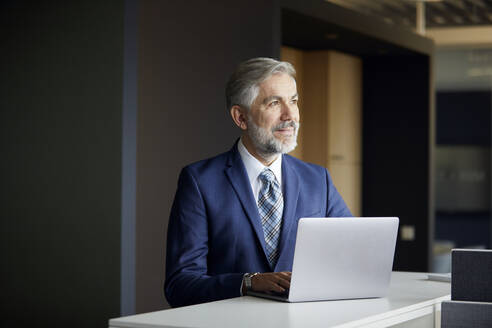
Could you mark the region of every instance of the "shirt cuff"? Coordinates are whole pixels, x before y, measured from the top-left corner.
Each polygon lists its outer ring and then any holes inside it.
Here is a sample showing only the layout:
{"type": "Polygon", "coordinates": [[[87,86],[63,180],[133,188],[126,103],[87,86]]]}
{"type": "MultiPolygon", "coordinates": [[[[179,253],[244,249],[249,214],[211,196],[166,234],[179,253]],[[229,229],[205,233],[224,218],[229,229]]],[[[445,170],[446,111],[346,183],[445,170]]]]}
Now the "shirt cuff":
{"type": "Polygon", "coordinates": [[[240,291],[240,296],[243,296],[242,289],[242,288],[244,284],[244,280],[245,276],[249,273],[244,273],[243,276],[243,278],[241,282],[240,291]]]}

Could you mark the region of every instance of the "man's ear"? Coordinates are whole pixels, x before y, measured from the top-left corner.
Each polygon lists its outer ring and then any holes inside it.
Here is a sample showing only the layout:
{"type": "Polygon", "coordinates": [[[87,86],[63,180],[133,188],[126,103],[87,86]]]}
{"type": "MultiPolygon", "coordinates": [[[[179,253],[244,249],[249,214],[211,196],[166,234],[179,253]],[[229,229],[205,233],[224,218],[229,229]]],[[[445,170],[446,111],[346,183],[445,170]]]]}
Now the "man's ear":
{"type": "Polygon", "coordinates": [[[231,116],[235,124],[242,130],[247,130],[247,118],[245,110],[241,107],[237,105],[233,105],[230,110],[231,116]]]}

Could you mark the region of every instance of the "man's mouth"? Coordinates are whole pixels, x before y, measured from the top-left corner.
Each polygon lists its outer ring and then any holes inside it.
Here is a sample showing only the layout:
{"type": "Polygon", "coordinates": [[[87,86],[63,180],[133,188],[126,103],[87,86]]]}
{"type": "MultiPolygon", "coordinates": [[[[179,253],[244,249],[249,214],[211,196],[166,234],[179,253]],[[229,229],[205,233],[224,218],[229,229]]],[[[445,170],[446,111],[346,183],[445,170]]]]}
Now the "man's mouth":
{"type": "Polygon", "coordinates": [[[288,136],[293,135],[294,131],[294,128],[292,127],[287,127],[285,128],[275,129],[275,133],[276,132],[282,135],[288,136]]]}

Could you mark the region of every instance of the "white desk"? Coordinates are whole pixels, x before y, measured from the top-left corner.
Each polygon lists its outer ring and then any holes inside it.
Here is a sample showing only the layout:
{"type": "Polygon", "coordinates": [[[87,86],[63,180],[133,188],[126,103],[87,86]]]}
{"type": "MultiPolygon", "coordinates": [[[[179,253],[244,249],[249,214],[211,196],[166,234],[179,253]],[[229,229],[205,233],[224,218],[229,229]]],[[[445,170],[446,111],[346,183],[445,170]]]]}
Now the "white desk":
{"type": "Polygon", "coordinates": [[[389,294],[386,298],[298,303],[285,303],[246,296],[232,299],[179,308],[160,311],[109,320],[110,328],[122,327],[143,328],[156,327],[160,328],[169,327],[212,327],[216,328],[225,327],[284,328],[291,327],[336,327],[340,328],[357,327],[440,327],[440,305],[442,301],[450,299],[450,283],[429,281],[426,274],[421,273],[393,272],[389,294]]]}

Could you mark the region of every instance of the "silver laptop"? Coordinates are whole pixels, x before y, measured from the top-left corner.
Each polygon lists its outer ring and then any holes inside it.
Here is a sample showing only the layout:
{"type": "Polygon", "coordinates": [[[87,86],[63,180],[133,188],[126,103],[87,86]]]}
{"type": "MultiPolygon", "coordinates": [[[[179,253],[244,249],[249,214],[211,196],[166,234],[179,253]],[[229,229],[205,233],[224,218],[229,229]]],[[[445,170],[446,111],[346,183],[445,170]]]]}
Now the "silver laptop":
{"type": "Polygon", "coordinates": [[[391,275],[399,221],[396,217],[382,218],[301,218],[299,222],[293,264],[290,289],[285,294],[248,292],[249,295],[289,302],[296,302],[330,300],[385,297],[387,293],[391,275]]]}

